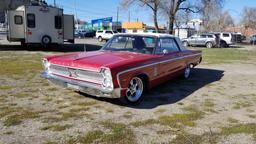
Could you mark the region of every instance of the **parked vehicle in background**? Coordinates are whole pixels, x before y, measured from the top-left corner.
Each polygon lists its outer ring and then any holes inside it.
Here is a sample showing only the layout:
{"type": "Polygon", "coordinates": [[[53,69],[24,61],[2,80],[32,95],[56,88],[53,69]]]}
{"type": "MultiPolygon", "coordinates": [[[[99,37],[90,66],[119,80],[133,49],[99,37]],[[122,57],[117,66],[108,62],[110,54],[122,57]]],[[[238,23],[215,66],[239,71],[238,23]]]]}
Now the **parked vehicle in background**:
{"type": "Polygon", "coordinates": [[[232,33],[232,34],[234,38],[233,38],[235,43],[242,43],[245,39],[246,41],[246,37],[240,33],[232,33]]]}
{"type": "Polygon", "coordinates": [[[217,42],[216,44],[216,36],[213,34],[203,34],[199,35],[194,35],[186,39],[184,39],[182,40],[183,46],[187,47],[188,46],[206,46],[207,48],[211,48],[216,46],[217,42]]]}
{"type": "Polygon", "coordinates": [[[46,5],[42,5],[34,3],[30,5],[24,5],[19,7],[15,10],[11,10],[7,12],[8,28],[8,32],[7,39],[12,42],[21,42],[22,45],[31,44],[42,44],[43,46],[47,46],[51,44],[62,44],[66,41],[74,43],[74,15],[67,15],[63,14],[63,9],[51,6],[46,5]]]}
{"type": "Polygon", "coordinates": [[[94,37],[96,32],[91,30],[82,30],[84,31],[80,31],[79,34],[79,38],[93,37],[94,37]]]}
{"type": "Polygon", "coordinates": [[[114,36],[114,35],[118,33],[117,31],[107,30],[97,30],[96,33],[96,38],[101,42],[104,40],[108,40],[114,36]]]}
{"type": "Polygon", "coordinates": [[[250,40],[250,44],[256,45],[256,35],[252,35],[254,36],[251,36],[250,40]]]}
{"type": "Polygon", "coordinates": [[[191,68],[194,67],[200,63],[202,59],[202,53],[198,50],[189,50],[182,46],[182,44],[178,38],[168,34],[117,34],[105,44],[101,50],[92,52],[85,52],[62,55],[63,56],[52,56],[43,58],[43,63],[45,70],[41,75],[55,84],[77,90],[87,94],[99,97],[116,98],[123,98],[130,103],[137,103],[141,101],[145,91],[171,79],[182,76],[186,79],[190,77],[191,68]]]}
{"type": "Polygon", "coordinates": [[[229,46],[234,44],[235,42],[234,35],[233,37],[232,33],[224,32],[214,32],[213,34],[217,35],[219,38],[219,42],[216,43],[219,43],[219,47],[229,47],[229,46]]]}

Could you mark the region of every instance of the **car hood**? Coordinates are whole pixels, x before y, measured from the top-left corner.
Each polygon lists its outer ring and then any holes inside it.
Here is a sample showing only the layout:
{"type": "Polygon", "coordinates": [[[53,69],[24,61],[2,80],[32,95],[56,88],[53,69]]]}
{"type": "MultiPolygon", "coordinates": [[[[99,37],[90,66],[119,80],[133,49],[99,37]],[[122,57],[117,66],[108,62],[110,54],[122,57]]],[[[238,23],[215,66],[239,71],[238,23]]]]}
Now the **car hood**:
{"type": "Polygon", "coordinates": [[[107,51],[100,50],[100,51],[76,53],[58,56],[50,57],[48,57],[49,62],[53,64],[83,69],[97,71],[99,71],[101,67],[104,67],[113,68],[117,67],[131,63],[135,63],[144,60],[152,59],[153,55],[148,54],[144,54],[128,52],[107,51]]]}

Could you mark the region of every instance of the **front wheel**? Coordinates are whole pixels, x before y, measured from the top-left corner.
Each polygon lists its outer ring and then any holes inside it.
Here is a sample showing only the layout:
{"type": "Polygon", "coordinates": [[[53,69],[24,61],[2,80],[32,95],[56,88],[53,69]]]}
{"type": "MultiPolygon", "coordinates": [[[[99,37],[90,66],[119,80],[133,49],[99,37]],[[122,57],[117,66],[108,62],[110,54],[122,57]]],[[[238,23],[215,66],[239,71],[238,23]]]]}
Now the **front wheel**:
{"type": "Polygon", "coordinates": [[[138,77],[133,77],[135,78],[132,78],[129,84],[128,88],[126,92],[125,98],[128,102],[133,104],[138,103],[141,101],[143,95],[144,89],[144,83],[142,79],[138,77]]]}
{"type": "Polygon", "coordinates": [[[190,65],[191,64],[187,65],[184,71],[184,73],[183,77],[186,79],[188,79],[190,77],[191,69],[192,66],[190,65]]]}
{"type": "Polygon", "coordinates": [[[213,46],[214,45],[210,42],[207,42],[206,45],[207,48],[212,48],[213,46]]]}

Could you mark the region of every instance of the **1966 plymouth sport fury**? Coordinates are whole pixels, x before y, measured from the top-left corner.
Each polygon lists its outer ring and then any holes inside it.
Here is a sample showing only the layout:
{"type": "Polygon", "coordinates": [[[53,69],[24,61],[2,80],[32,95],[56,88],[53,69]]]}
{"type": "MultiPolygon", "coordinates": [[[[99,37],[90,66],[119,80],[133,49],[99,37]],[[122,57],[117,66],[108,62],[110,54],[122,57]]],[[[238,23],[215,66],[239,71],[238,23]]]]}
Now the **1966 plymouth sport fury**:
{"type": "Polygon", "coordinates": [[[141,101],[144,91],[160,84],[175,77],[182,75],[185,79],[189,77],[191,68],[199,64],[202,59],[201,51],[195,51],[189,50],[183,47],[179,39],[171,35],[165,34],[119,34],[112,37],[99,51],[75,53],[57,56],[52,56],[43,58],[43,63],[45,70],[42,74],[43,77],[58,85],[74,89],[83,93],[99,97],[116,98],[121,98],[130,103],[137,103],[141,101]]]}

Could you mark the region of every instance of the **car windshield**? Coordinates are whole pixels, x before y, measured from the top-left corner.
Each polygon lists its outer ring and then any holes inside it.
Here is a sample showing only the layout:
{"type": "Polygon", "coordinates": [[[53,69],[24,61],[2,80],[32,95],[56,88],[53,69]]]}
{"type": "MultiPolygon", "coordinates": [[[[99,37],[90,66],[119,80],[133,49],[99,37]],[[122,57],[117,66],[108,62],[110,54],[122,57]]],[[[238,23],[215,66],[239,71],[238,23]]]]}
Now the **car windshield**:
{"type": "Polygon", "coordinates": [[[119,33],[117,31],[113,31],[113,33],[119,33]]]}
{"type": "Polygon", "coordinates": [[[120,36],[114,36],[103,48],[103,50],[120,51],[126,51],[131,52],[148,54],[152,54],[155,46],[156,44],[156,39],[155,37],[143,36],[122,36],[118,35],[120,36]]]}

